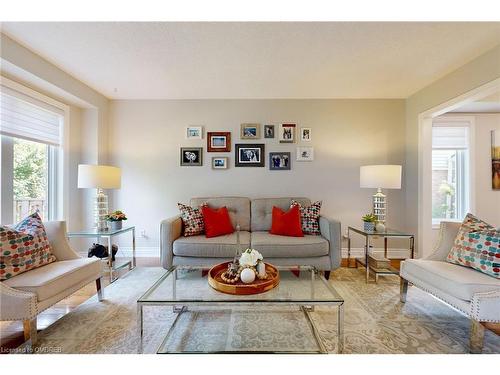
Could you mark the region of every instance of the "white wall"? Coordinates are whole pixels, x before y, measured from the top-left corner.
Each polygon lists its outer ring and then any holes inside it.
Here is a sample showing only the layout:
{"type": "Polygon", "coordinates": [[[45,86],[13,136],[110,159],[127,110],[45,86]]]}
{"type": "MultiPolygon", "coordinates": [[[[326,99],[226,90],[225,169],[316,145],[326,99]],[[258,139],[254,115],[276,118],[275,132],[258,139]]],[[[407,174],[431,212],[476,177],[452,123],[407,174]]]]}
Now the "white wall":
{"type": "MultiPolygon", "coordinates": [[[[500,226],[500,191],[493,190],[491,186],[491,130],[500,130],[500,114],[490,113],[461,113],[455,115],[460,116],[473,117],[475,125],[474,134],[473,154],[470,159],[474,161],[475,178],[472,182],[473,199],[475,203],[475,208],[471,210],[474,215],[495,226],[500,226]]],[[[439,229],[435,227],[432,232],[432,239],[434,243],[437,240],[439,229]]],[[[455,114],[446,114],[446,118],[451,118],[455,114]]]]}
{"type": "MultiPolygon", "coordinates": [[[[341,220],[344,227],[349,224],[360,225],[360,215],[371,210],[371,197],[373,191],[359,188],[359,166],[365,164],[388,163],[404,164],[404,100],[184,100],[112,101],[110,107],[109,150],[111,163],[122,168],[122,188],[114,192],[114,209],[123,209],[130,217],[129,224],[137,225],[138,233],[144,229],[148,238],[138,238],[138,246],[144,248],[158,247],[159,221],[178,213],[176,202],[186,202],[193,196],[235,195],[252,197],[303,196],[324,202],[323,213],[341,220]],[[252,143],[239,140],[240,122],[277,123],[292,120],[301,126],[311,127],[315,158],[313,162],[295,162],[294,157],[297,144],[289,145],[279,144],[277,139],[261,139],[255,143],[266,143],[266,168],[234,168],[234,143],[252,143]],[[206,137],[202,140],[185,140],[184,132],[187,125],[204,125],[204,131],[232,131],[232,153],[219,154],[206,152],[206,137]],[[204,148],[204,167],[179,167],[179,150],[180,146],[200,146],[204,148]],[[291,151],[293,160],[291,171],[269,171],[267,158],[270,151],[291,151]],[[218,155],[230,156],[230,170],[211,170],[211,157],[218,155]]],[[[405,226],[404,189],[390,192],[389,223],[396,227],[405,226]]]]}

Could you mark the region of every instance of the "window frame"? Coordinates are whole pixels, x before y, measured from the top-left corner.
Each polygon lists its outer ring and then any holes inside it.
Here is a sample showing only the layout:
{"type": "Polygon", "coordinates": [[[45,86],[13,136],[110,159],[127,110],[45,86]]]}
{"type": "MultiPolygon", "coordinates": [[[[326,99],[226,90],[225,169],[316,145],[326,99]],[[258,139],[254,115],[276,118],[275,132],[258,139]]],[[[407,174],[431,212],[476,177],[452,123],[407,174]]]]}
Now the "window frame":
{"type": "MultiPolygon", "coordinates": [[[[432,120],[432,127],[468,127],[468,139],[467,156],[465,162],[468,172],[468,183],[465,184],[465,199],[469,207],[460,213],[474,212],[475,208],[475,190],[474,186],[475,176],[475,123],[475,116],[451,115],[442,115],[432,120]]],[[[463,222],[463,218],[452,219],[446,218],[433,218],[431,217],[433,229],[439,229],[441,221],[463,222]]],[[[435,149],[432,145],[432,128],[431,131],[431,174],[432,172],[432,153],[435,149]]],[[[461,172],[457,166],[457,178],[465,179],[461,172]]],[[[431,198],[431,207],[432,205],[432,196],[431,198]]],[[[436,148],[437,151],[440,148],[436,148]]]]}
{"type": "MultiPolygon", "coordinates": [[[[49,191],[47,197],[48,205],[47,209],[48,215],[48,220],[67,220],[67,216],[69,199],[69,139],[70,107],[48,96],[0,75],[1,81],[1,85],[49,105],[54,107],[62,111],[61,122],[61,142],[59,146],[48,145],[48,169],[54,171],[54,175],[48,177],[49,191]],[[53,177],[57,174],[57,178],[53,177]]],[[[14,218],[13,207],[13,182],[5,184],[3,182],[0,191],[0,219],[1,223],[12,223],[14,218]]],[[[2,169],[1,173],[2,181],[14,178],[12,168],[4,168],[3,165],[12,165],[13,153],[13,140],[6,141],[6,137],[1,137],[1,151],[2,169]]]]}

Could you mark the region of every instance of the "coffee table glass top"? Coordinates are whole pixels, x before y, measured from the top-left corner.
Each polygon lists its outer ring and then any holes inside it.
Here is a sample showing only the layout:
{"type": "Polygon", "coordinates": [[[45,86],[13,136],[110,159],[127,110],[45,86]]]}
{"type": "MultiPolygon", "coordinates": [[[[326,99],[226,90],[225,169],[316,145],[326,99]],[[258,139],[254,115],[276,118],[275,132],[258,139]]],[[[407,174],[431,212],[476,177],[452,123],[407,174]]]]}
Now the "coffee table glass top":
{"type": "Polygon", "coordinates": [[[142,304],[170,304],[194,302],[199,303],[228,303],[232,302],[247,303],[257,302],[268,303],[286,303],[321,304],[342,303],[344,300],[322,275],[318,273],[313,267],[288,268],[278,267],[280,274],[280,284],[272,290],[259,294],[241,296],[237,295],[226,294],[213,289],[208,283],[207,272],[200,268],[188,267],[172,267],[137,301],[142,304]]]}

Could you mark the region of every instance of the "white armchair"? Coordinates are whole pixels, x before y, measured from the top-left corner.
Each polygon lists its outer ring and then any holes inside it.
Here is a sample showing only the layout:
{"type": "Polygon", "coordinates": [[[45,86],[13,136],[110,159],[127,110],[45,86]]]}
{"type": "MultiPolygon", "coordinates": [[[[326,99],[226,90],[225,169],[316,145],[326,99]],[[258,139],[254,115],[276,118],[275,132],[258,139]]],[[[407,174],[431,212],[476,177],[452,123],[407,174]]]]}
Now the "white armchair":
{"type": "Polygon", "coordinates": [[[93,258],[81,258],[70,246],[66,237],[66,223],[61,221],[45,222],[44,224],[48,238],[57,261],[49,264],[17,275],[0,283],[0,320],[23,320],[25,342],[32,345],[36,344],[37,336],[36,318],[38,314],[91,282],[95,281],[99,300],[103,300],[103,293],[101,287],[101,265],[100,260],[93,258]]]}
{"type": "Polygon", "coordinates": [[[500,280],[470,268],[446,262],[446,258],[452,247],[461,224],[454,222],[441,222],[439,237],[433,253],[424,259],[408,259],[401,263],[400,277],[401,283],[401,302],[405,303],[409,283],[433,295],[463,313],[471,319],[470,342],[470,352],[479,354],[482,350],[485,326],[494,330],[500,329],[500,280]]]}

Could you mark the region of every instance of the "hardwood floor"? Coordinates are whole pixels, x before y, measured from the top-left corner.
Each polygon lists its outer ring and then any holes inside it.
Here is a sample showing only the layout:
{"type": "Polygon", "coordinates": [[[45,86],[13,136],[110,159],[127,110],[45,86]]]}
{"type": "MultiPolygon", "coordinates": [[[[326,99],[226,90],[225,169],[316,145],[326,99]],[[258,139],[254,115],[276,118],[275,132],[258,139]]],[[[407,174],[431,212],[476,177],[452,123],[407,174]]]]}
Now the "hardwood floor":
{"type": "MultiPolygon", "coordinates": [[[[91,283],[38,315],[37,324],[38,331],[44,329],[66,314],[77,308],[81,304],[96,293],[95,283],[91,283]]],[[[14,321],[12,322],[0,322],[0,353],[5,354],[10,349],[15,348],[22,344],[24,340],[23,331],[23,326],[22,321],[14,321]]],[[[137,266],[142,267],[160,267],[160,262],[159,258],[148,258],[142,257],[137,259],[137,266]]],[[[391,260],[391,266],[399,269],[400,260],[391,260]]],[[[103,277],[103,288],[110,284],[107,277],[103,277]]],[[[347,267],[347,259],[342,259],[341,267],[347,267]]],[[[353,267],[355,266],[353,259],[351,259],[350,266],[353,267]]],[[[124,269],[123,273],[128,272],[124,269]]]]}

